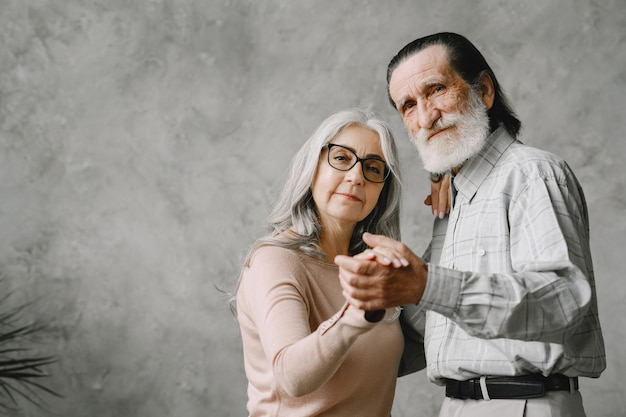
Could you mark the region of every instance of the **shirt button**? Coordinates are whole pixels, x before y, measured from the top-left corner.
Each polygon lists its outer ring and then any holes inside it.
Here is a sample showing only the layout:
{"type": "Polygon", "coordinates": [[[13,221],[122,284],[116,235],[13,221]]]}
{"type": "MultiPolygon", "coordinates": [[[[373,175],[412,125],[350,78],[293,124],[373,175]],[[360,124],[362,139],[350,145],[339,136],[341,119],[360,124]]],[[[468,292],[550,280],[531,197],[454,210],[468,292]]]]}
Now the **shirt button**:
{"type": "Polygon", "coordinates": [[[485,250],[481,248],[481,249],[478,250],[478,254],[479,256],[483,256],[487,253],[486,252],[485,250]]]}

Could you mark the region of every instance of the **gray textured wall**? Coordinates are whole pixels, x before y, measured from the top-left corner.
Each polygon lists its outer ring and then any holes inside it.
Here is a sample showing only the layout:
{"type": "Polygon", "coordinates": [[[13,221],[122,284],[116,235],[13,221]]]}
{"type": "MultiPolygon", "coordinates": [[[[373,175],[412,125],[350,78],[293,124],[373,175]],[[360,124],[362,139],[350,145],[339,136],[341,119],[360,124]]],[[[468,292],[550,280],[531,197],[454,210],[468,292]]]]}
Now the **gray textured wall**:
{"type": "MultiPolygon", "coordinates": [[[[403,218],[403,238],[420,253],[427,243],[431,222],[428,210],[420,204],[428,187],[422,169],[397,116],[386,103],[384,78],[387,61],[407,41],[434,31],[451,30],[465,34],[484,51],[525,125],[522,140],[565,156],[587,190],[601,317],[605,332],[609,367],[600,379],[582,381],[589,416],[624,416],[626,411],[623,383],[626,372],[623,265],[626,244],[624,152],[626,148],[626,0],[565,0],[441,2],[426,0],[357,1],[147,0],[0,0],[0,271],[25,299],[39,299],[29,315],[51,322],[40,349],[60,356],[49,383],[66,397],[48,400],[50,413],[26,407],[28,416],[241,416],[245,414],[245,380],[237,325],[226,307],[226,296],[216,289],[232,287],[245,249],[263,230],[265,216],[293,153],[325,116],[349,106],[371,107],[392,122],[403,156],[406,184],[403,218]]],[[[393,416],[436,416],[443,393],[420,373],[400,380],[393,416]]]]}

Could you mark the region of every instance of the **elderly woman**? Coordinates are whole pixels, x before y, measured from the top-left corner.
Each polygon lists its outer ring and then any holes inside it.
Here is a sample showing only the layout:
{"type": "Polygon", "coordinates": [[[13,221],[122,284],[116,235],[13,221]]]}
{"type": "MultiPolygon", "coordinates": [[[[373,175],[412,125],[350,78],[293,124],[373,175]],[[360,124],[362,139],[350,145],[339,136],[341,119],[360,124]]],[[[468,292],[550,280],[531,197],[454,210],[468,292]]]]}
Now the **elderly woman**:
{"type": "Polygon", "coordinates": [[[367,313],[348,304],[344,299],[338,277],[338,268],[332,261],[337,254],[359,254],[366,248],[360,236],[366,231],[399,239],[400,184],[396,148],[390,131],[383,122],[360,110],[350,110],[337,113],[326,119],[296,154],[281,194],[270,216],[268,235],[256,241],[250,251],[243,267],[236,295],[237,311],[243,342],[245,368],[248,381],[248,409],[251,416],[389,416],[391,410],[399,364],[403,348],[403,335],[397,318],[399,309],[367,313]]]}

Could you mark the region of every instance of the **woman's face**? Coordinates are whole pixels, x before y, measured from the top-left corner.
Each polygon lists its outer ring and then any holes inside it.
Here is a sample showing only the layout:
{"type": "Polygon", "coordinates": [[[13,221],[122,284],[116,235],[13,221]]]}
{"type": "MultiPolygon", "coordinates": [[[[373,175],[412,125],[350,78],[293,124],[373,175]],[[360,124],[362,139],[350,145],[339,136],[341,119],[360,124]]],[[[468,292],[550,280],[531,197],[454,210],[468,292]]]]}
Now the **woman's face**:
{"type": "MultiPolygon", "coordinates": [[[[384,183],[377,183],[366,180],[363,174],[362,161],[356,163],[350,170],[342,171],[334,168],[328,164],[328,148],[324,148],[319,159],[317,171],[311,188],[313,197],[322,225],[327,228],[335,226],[346,227],[354,227],[356,223],[367,217],[377,204],[384,183]]],[[[329,142],[352,150],[359,158],[378,158],[384,160],[379,138],[377,133],[361,126],[353,125],[344,129],[329,142]]]]}

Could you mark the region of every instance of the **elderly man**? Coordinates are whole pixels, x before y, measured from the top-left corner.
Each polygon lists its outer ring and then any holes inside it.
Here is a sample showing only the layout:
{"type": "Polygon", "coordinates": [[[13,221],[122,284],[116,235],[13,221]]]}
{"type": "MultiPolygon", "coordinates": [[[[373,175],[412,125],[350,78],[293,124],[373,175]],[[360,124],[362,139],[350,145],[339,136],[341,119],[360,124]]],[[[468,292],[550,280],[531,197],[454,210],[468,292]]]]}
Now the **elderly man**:
{"type": "Polygon", "coordinates": [[[401,243],[382,236],[364,234],[364,240],[372,249],[354,257],[339,256],[334,260],[340,267],[340,276],[346,299],[360,309],[373,310],[404,304],[403,320],[406,343],[403,374],[426,367],[429,379],[447,389],[440,416],[585,416],[577,377],[598,377],[605,368],[604,344],[599,322],[589,238],[588,213],[582,189],[568,164],[554,155],[522,144],[516,139],[521,125],[510,107],[491,68],[473,44],[458,34],[440,33],[409,42],[390,62],[387,75],[389,99],[401,116],[425,166],[434,182],[444,173],[450,173],[452,209],[447,218],[435,220],[431,244],[422,259],[401,243]]]}

